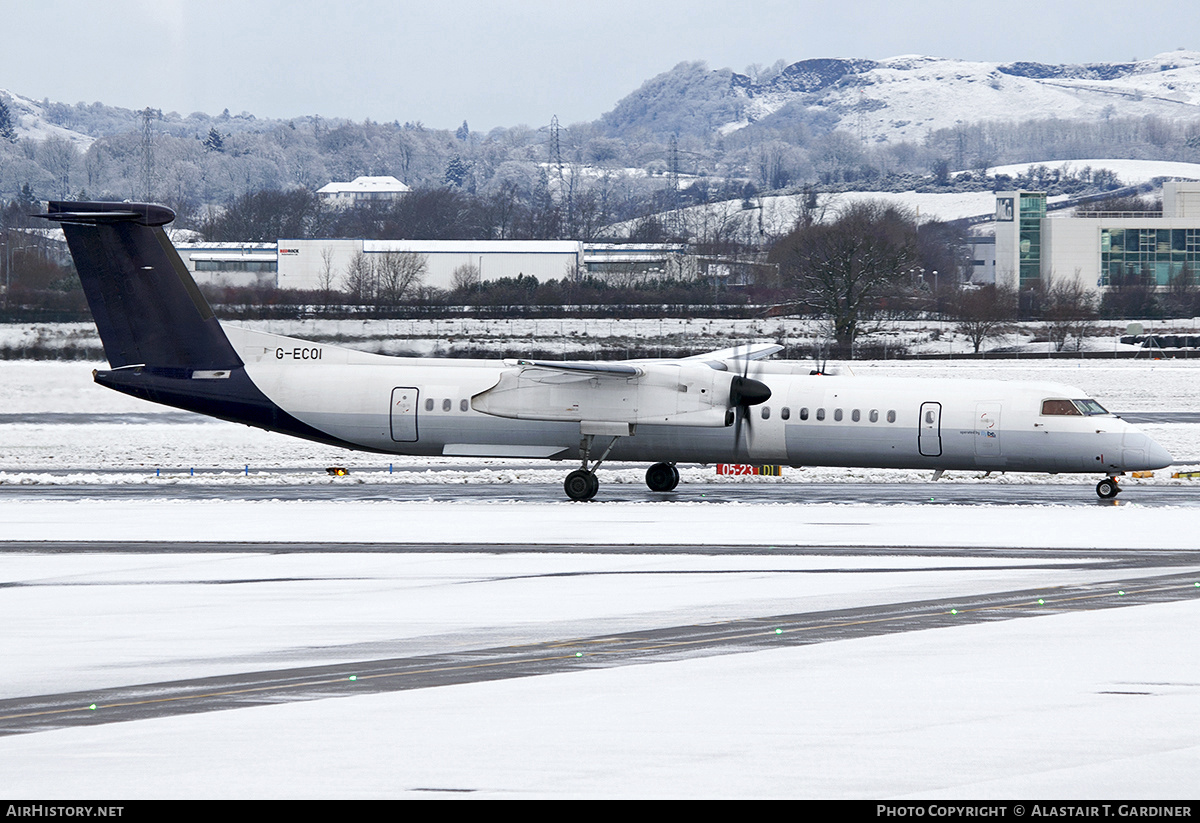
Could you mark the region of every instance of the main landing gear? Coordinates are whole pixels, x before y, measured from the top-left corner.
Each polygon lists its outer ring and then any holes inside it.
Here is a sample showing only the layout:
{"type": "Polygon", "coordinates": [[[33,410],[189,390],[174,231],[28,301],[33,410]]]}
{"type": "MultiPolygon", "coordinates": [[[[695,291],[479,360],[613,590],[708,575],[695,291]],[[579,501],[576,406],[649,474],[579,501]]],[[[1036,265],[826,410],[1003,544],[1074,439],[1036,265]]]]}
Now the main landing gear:
{"type": "Polygon", "coordinates": [[[1106,500],[1114,498],[1120,491],[1116,477],[1109,477],[1100,481],[1096,487],[1096,492],[1099,497],[1106,500]]]}
{"type": "Polygon", "coordinates": [[[649,490],[657,492],[668,492],[674,490],[678,484],[680,479],[679,471],[673,463],[660,462],[649,467],[646,473],[645,480],[649,490]]]}
{"type": "MultiPolygon", "coordinates": [[[[585,435],[580,442],[580,450],[582,467],[569,473],[564,481],[564,490],[569,498],[574,501],[588,501],[595,497],[599,489],[599,481],[596,475],[596,471],[612,449],[618,438],[614,435],[599,459],[589,467],[589,458],[595,435],[585,435]]],[[[650,490],[658,492],[669,492],[676,488],[680,479],[679,472],[674,463],[661,462],[650,466],[646,473],[646,483],[650,490]]]]}

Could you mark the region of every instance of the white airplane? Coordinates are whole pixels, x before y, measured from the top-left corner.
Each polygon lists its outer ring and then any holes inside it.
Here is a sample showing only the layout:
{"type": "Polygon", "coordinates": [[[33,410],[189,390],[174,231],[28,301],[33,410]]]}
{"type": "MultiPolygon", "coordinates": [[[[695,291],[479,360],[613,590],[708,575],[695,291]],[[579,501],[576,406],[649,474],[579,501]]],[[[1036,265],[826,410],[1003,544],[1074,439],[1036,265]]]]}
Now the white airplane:
{"type": "Polygon", "coordinates": [[[946,470],[1099,473],[1098,496],[1116,496],[1118,474],[1167,467],[1173,459],[1156,441],[1109,412],[1079,389],[1062,384],[972,380],[881,379],[817,374],[805,363],[764,360],[783,347],[761,343],[680,359],[612,362],[498,361],[390,357],[219,324],[162,228],[175,214],[161,205],[52,201],[44,217],[62,224],[111,368],[93,373],[100,384],[147,400],[350,449],[390,454],[576,460],[581,466],[565,478],[565,493],[573,500],[589,500],[599,492],[596,470],[608,458],[651,463],[645,478],[650,490],[665,492],[677,487],[679,462],[930,469],[937,478],[946,470]]]}

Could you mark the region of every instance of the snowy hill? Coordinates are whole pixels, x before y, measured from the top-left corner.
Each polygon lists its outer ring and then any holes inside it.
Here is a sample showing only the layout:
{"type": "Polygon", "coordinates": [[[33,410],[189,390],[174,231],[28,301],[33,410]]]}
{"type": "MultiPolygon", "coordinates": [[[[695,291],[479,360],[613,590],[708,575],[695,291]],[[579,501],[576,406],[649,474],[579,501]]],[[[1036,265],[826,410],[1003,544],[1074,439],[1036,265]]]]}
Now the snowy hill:
{"type": "Polygon", "coordinates": [[[51,136],[67,140],[75,144],[80,151],[86,151],[94,140],[91,136],[51,123],[46,116],[45,107],[50,104],[37,101],[0,88],[0,99],[5,99],[18,138],[25,138],[40,142],[51,136]]]}
{"type": "Polygon", "coordinates": [[[1018,121],[1050,117],[1092,120],[1156,115],[1167,118],[1200,118],[1200,51],[1174,51],[1133,63],[1073,65],[1051,65],[1023,62],[1003,64],[909,55],[879,60],[849,59],[820,59],[797,62],[763,83],[729,70],[699,71],[698,64],[684,64],[650,81],[604,117],[610,131],[659,128],[672,122],[671,112],[687,110],[689,117],[677,126],[696,134],[702,125],[727,134],[776,117],[843,128],[869,142],[920,141],[931,131],[979,121],[1018,121]]]}

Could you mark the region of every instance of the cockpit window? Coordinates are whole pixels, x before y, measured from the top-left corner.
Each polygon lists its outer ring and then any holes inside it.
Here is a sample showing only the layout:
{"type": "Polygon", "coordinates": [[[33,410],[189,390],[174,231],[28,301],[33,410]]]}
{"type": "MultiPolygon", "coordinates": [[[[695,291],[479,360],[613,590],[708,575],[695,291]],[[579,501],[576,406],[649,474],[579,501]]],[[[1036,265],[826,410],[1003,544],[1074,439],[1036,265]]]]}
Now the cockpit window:
{"type": "Polygon", "coordinates": [[[1079,416],[1081,413],[1070,400],[1062,399],[1049,399],[1042,402],[1041,415],[1070,415],[1079,416]]]}
{"type": "Polygon", "coordinates": [[[1099,415],[1108,414],[1107,410],[1096,401],[1092,399],[1075,399],[1074,403],[1081,413],[1085,415],[1099,415]]]}

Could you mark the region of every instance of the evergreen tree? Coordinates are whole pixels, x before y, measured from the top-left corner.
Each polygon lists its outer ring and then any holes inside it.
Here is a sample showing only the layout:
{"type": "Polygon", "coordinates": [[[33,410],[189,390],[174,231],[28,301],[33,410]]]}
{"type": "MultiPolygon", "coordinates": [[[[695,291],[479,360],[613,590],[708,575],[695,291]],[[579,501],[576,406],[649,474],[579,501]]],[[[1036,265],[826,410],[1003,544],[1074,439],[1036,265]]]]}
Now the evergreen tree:
{"type": "Polygon", "coordinates": [[[224,153],[224,146],[223,139],[219,132],[214,128],[210,128],[209,132],[203,143],[206,151],[224,153]]]}
{"type": "Polygon", "coordinates": [[[17,139],[14,122],[12,116],[8,107],[4,100],[0,98],[0,139],[15,143],[17,139]]]}
{"type": "Polygon", "coordinates": [[[456,155],[448,163],[445,171],[444,180],[447,183],[461,188],[466,181],[470,172],[470,165],[466,162],[456,155]]]}

